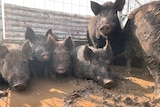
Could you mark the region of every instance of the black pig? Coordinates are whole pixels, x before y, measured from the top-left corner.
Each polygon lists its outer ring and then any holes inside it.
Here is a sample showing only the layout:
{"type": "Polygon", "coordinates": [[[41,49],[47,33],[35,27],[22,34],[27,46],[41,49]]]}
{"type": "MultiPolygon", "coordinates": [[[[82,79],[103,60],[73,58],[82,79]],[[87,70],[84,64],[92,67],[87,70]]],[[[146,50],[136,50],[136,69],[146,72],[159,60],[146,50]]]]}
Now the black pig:
{"type": "Polygon", "coordinates": [[[124,34],[126,38],[126,54],[128,62],[128,66],[130,67],[130,63],[134,55],[135,56],[142,58],[143,58],[146,64],[148,69],[153,76],[153,77],[155,80],[155,92],[160,98],[160,1],[155,1],[150,3],[149,3],[142,6],[134,10],[130,15],[127,23],[124,29],[124,34]]]}
{"type": "Polygon", "coordinates": [[[110,63],[112,60],[112,53],[110,45],[109,46],[107,42],[106,45],[103,49],[98,49],[84,45],[80,46],[75,48],[72,53],[73,69],[73,73],[76,77],[88,79],[91,79],[97,82],[101,85],[107,88],[110,88],[113,84],[112,76],[111,74],[110,63]]]}
{"type": "Polygon", "coordinates": [[[2,74],[2,78],[6,80],[9,84],[10,88],[20,91],[26,89],[27,87],[27,85],[30,79],[30,73],[28,67],[28,60],[26,59],[30,58],[30,54],[26,51],[28,51],[28,48],[25,46],[30,43],[28,41],[24,44],[26,45],[23,45],[21,50],[19,49],[14,49],[8,50],[6,46],[0,46],[0,58],[3,59],[3,63],[1,63],[2,65],[0,66],[2,66],[0,70],[1,76],[2,74]]]}
{"type": "Polygon", "coordinates": [[[48,68],[50,57],[50,45],[48,44],[48,40],[49,36],[55,37],[53,38],[56,39],[56,37],[52,34],[52,30],[50,29],[47,31],[45,36],[40,34],[38,34],[36,35],[32,29],[28,27],[27,28],[25,35],[25,39],[28,39],[29,41],[29,47],[31,47],[31,49],[27,51],[31,51],[32,53],[32,60],[29,60],[29,68],[32,74],[32,77],[43,76],[47,76],[49,75],[48,68]]]}
{"type": "Polygon", "coordinates": [[[69,75],[71,71],[71,52],[74,46],[74,44],[71,38],[72,37],[67,37],[65,40],[61,41],[55,41],[54,38],[51,37],[50,39],[51,39],[49,44],[52,44],[52,53],[51,64],[51,68],[53,72],[57,75],[69,75]]]}
{"type": "Polygon", "coordinates": [[[89,44],[90,45],[96,48],[102,48],[104,47],[106,43],[106,40],[107,38],[112,48],[113,54],[115,56],[116,56],[124,52],[124,39],[122,34],[122,30],[120,24],[117,14],[117,12],[122,10],[125,3],[125,0],[116,0],[115,3],[109,2],[107,2],[102,5],[99,4],[95,2],[91,1],[91,8],[95,16],[90,19],[88,26],[87,36],[89,44]]]}

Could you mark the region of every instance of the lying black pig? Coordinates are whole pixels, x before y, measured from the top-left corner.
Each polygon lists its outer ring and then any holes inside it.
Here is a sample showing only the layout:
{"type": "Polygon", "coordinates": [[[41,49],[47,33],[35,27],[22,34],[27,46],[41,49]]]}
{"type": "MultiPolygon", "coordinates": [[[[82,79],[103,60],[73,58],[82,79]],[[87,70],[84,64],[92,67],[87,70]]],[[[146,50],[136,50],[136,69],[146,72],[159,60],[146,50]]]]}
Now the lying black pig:
{"type": "Polygon", "coordinates": [[[6,46],[0,46],[0,58],[3,59],[3,63],[0,63],[3,65],[0,65],[1,67],[0,72],[2,76],[3,79],[7,81],[11,89],[15,89],[16,90],[21,91],[26,89],[28,84],[30,80],[30,73],[28,67],[28,58],[30,58],[30,54],[26,51],[28,51],[28,48],[25,46],[30,43],[27,41],[22,47],[22,49],[14,49],[8,50],[6,46]]]}
{"type": "Polygon", "coordinates": [[[107,88],[108,88],[112,87],[114,82],[113,81],[111,73],[110,65],[110,61],[112,61],[112,53],[110,45],[109,45],[107,41],[106,44],[104,47],[105,48],[100,48],[98,49],[84,45],[80,46],[76,48],[72,51],[73,71],[73,73],[76,77],[88,79],[91,79],[95,81],[99,84],[107,88]]]}

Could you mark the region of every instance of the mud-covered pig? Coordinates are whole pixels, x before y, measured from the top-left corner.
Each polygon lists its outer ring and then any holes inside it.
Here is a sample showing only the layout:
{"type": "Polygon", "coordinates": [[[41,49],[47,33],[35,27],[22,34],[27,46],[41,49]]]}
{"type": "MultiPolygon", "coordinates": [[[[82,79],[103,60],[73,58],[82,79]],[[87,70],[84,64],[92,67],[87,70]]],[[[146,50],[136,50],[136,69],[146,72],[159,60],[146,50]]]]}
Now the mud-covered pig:
{"type": "Polygon", "coordinates": [[[30,43],[27,41],[22,47],[22,49],[15,49],[7,50],[9,49],[5,46],[2,46],[1,44],[0,49],[0,59],[3,60],[3,63],[1,63],[0,73],[1,73],[3,79],[7,81],[11,89],[14,89],[20,91],[26,89],[28,84],[30,80],[30,73],[28,67],[28,60],[27,60],[30,56],[31,55],[27,52],[28,50],[29,49],[25,46],[30,43]]]}
{"type": "Polygon", "coordinates": [[[130,63],[134,55],[135,56],[145,59],[144,60],[145,62],[149,71],[150,71],[153,76],[153,77],[155,80],[155,92],[160,98],[160,1],[156,1],[149,3],[142,6],[134,10],[129,16],[128,21],[124,29],[124,33],[126,38],[126,54],[128,62],[128,65],[126,66],[130,67],[130,63]]]}
{"type": "Polygon", "coordinates": [[[71,65],[72,67],[71,58],[71,52],[74,47],[74,44],[70,36],[68,37],[64,40],[60,41],[55,41],[54,38],[51,37],[50,39],[51,39],[49,44],[51,44],[52,50],[51,60],[50,67],[53,73],[58,76],[59,75],[69,75],[71,71],[71,65]]]}
{"type": "Polygon", "coordinates": [[[96,48],[102,48],[105,46],[106,40],[107,38],[112,48],[113,54],[114,56],[118,55],[124,51],[124,41],[122,33],[122,31],[118,17],[117,12],[122,10],[124,6],[125,2],[125,0],[115,0],[115,2],[114,3],[110,2],[107,2],[102,5],[99,4],[95,2],[91,1],[91,9],[95,15],[90,20],[88,26],[87,36],[89,44],[90,45],[96,48]]]}
{"type": "Polygon", "coordinates": [[[104,45],[104,48],[98,49],[88,46],[84,45],[77,47],[72,51],[72,59],[73,69],[73,73],[76,77],[88,79],[91,79],[95,81],[99,84],[107,88],[109,88],[113,85],[113,81],[111,73],[110,64],[110,63],[112,60],[112,53],[110,45],[107,42],[105,47],[104,45]]]}
{"type": "Polygon", "coordinates": [[[27,29],[25,33],[25,39],[28,39],[29,41],[29,47],[31,47],[31,49],[27,51],[31,51],[32,53],[32,60],[29,60],[29,68],[31,72],[33,77],[42,76],[48,76],[48,68],[50,57],[51,56],[50,53],[50,45],[48,45],[48,40],[49,36],[52,36],[55,40],[56,38],[53,34],[51,29],[49,29],[46,33],[46,35],[36,34],[35,33],[31,28],[27,27],[27,29]]]}

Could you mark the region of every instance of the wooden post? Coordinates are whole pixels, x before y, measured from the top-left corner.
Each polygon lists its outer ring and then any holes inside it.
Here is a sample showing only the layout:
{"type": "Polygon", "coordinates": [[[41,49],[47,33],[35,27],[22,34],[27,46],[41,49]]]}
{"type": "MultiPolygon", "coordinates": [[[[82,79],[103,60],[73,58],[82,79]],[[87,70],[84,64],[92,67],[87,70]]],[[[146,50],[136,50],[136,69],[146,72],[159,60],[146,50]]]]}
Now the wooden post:
{"type": "Polygon", "coordinates": [[[3,33],[2,20],[2,5],[1,0],[0,1],[0,42],[2,42],[3,38],[3,33]]]}
{"type": "Polygon", "coordinates": [[[0,0],[0,42],[4,42],[3,41],[5,38],[5,24],[4,11],[4,0],[0,0]]]}

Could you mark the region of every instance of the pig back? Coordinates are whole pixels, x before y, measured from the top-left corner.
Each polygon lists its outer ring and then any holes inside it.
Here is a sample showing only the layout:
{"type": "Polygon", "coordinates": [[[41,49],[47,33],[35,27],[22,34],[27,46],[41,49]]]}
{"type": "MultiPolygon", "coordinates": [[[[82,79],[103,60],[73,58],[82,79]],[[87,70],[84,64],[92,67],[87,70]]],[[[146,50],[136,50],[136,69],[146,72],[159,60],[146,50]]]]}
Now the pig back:
{"type": "Polygon", "coordinates": [[[71,53],[71,56],[73,64],[73,70],[72,70],[74,75],[77,77],[82,78],[84,77],[84,73],[88,71],[88,66],[90,62],[88,61],[84,58],[84,54],[82,53],[84,53],[85,45],[80,46],[76,47],[71,53]]]}

